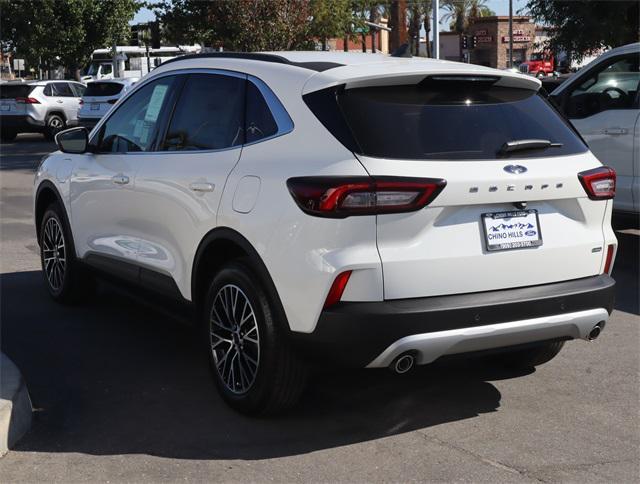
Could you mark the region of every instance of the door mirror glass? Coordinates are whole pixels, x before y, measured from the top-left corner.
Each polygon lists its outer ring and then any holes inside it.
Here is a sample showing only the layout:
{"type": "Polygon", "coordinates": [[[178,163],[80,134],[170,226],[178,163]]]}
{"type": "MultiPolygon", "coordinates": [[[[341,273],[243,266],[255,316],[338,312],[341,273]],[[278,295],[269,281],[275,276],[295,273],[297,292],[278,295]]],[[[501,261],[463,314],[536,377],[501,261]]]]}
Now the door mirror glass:
{"type": "Polygon", "coordinates": [[[87,152],[88,140],[88,130],[83,127],[77,127],[60,132],[56,136],[56,142],[60,150],[65,153],[80,154],[87,152]]]}

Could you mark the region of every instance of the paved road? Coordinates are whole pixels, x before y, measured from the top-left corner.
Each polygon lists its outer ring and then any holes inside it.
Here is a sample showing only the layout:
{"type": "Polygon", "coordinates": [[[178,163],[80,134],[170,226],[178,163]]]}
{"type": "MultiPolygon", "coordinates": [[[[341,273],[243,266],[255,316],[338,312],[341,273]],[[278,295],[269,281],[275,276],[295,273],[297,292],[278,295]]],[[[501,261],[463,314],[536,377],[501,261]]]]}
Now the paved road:
{"type": "Polygon", "coordinates": [[[74,308],[57,306],[48,299],[41,282],[31,220],[30,198],[33,169],[41,153],[52,147],[35,137],[20,137],[16,143],[1,146],[2,230],[1,244],[2,348],[24,371],[37,412],[34,427],[16,449],[0,460],[0,482],[63,481],[200,481],[205,480],[280,481],[486,481],[493,482],[566,481],[636,482],[640,479],[639,376],[640,311],[638,305],[638,230],[619,233],[621,249],[614,275],[619,282],[617,307],[603,335],[594,343],[570,342],[557,359],[535,371],[522,373],[498,371],[481,362],[454,361],[425,367],[401,378],[381,369],[316,375],[299,408],[287,416],[271,419],[248,419],[227,409],[216,393],[190,327],[108,288],[102,288],[99,299],[74,308]]]}

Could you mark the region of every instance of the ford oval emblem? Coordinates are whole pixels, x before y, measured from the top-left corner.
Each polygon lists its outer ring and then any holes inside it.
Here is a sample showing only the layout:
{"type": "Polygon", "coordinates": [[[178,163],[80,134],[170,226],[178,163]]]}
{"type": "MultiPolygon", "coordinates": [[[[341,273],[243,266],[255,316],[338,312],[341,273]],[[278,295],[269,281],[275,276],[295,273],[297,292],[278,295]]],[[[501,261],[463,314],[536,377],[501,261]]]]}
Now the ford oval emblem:
{"type": "Polygon", "coordinates": [[[514,174],[519,174],[527,172],[527,168],[521,165],[508,165],[504,167],[504,171],[514,174]]]}

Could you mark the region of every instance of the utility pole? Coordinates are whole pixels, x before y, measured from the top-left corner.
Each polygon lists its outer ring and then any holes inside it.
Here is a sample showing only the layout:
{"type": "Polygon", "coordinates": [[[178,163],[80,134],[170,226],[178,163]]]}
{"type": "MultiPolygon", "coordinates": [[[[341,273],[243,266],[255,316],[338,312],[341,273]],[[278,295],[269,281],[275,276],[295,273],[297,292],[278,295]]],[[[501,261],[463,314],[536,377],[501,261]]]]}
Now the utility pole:
{"type": "Polygon", "coordinates": [[[432,30],[433,34],[433,44],[432,52],[433,58],[438,59],[439,57],[439,0],[433,0],[432,8],[433,12],[433,26],[432,30]]]}
{"type": "Polygon", "coordinates": [[[509,48],[508,65],[509,69],[513,67],[513,15],[512,6],[513,8],[512,0],[509,0],[509,48]]]}

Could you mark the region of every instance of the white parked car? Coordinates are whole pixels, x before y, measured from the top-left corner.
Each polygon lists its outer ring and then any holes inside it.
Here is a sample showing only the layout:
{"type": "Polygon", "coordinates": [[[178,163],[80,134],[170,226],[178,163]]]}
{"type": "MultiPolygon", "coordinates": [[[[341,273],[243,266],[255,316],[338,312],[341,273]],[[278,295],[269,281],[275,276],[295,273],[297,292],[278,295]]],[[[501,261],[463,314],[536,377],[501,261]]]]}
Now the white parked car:
{"type": "Polygon", "coordinates": [[[640,214],[640,42],[608,51],[586,66],[553,91],[551,97],[561,110],[570,120],[588,144],[591,151],[600,161],[615,169],[617,173],[617,193],[614,202],[614,210],[636,215],[640,214]]]}
{"type": "Polygon", "coordinates": [[[62,129],[77,125],[77,114],[79,103],[85,89],[84,85],[74,81],[47,80],[43,81],[25,81],[9,82],[0,84],[0,133],[2,141],[13,141],[19,133],[42,133],[51,140],[62,129]]]}
{"type": "Polygon", "coordinates": [[[610,221],[616,174],[598,161],[568,123],[537,93],[541,83],[536,78],[467,64],[366,54],[293,52],[273,54],[211,54],[183,57],[163,64],[142,80],[90,132],[82,127],[57,135],[60,150],[44,160],[36,173],[34,208],[45,282],[52,297],[59,302],[82,298],[94,273],[106,273],[178,301],[195,311],[217,386],[227,403],[247,413],[272,412],[293,405],[303,389],[308,362],[372,368],[389,367],[400,373],[450,354],[499,350],[504,364],[534,366],[552,359],[569,339],[594,339],[602,330],[613,308],[614,282],[610,275],[617,245],[610,221]]]}
{"type": "Polygon", "coordinates": [[[80,105],[77,116],[79,125],[92,129],[103,116],[107,113],[123,94],[133,86],[138,80],[138,78],[126,78],[124,79],[117,79],[97,81],[88,83],[82,99],[80,105]]]}

